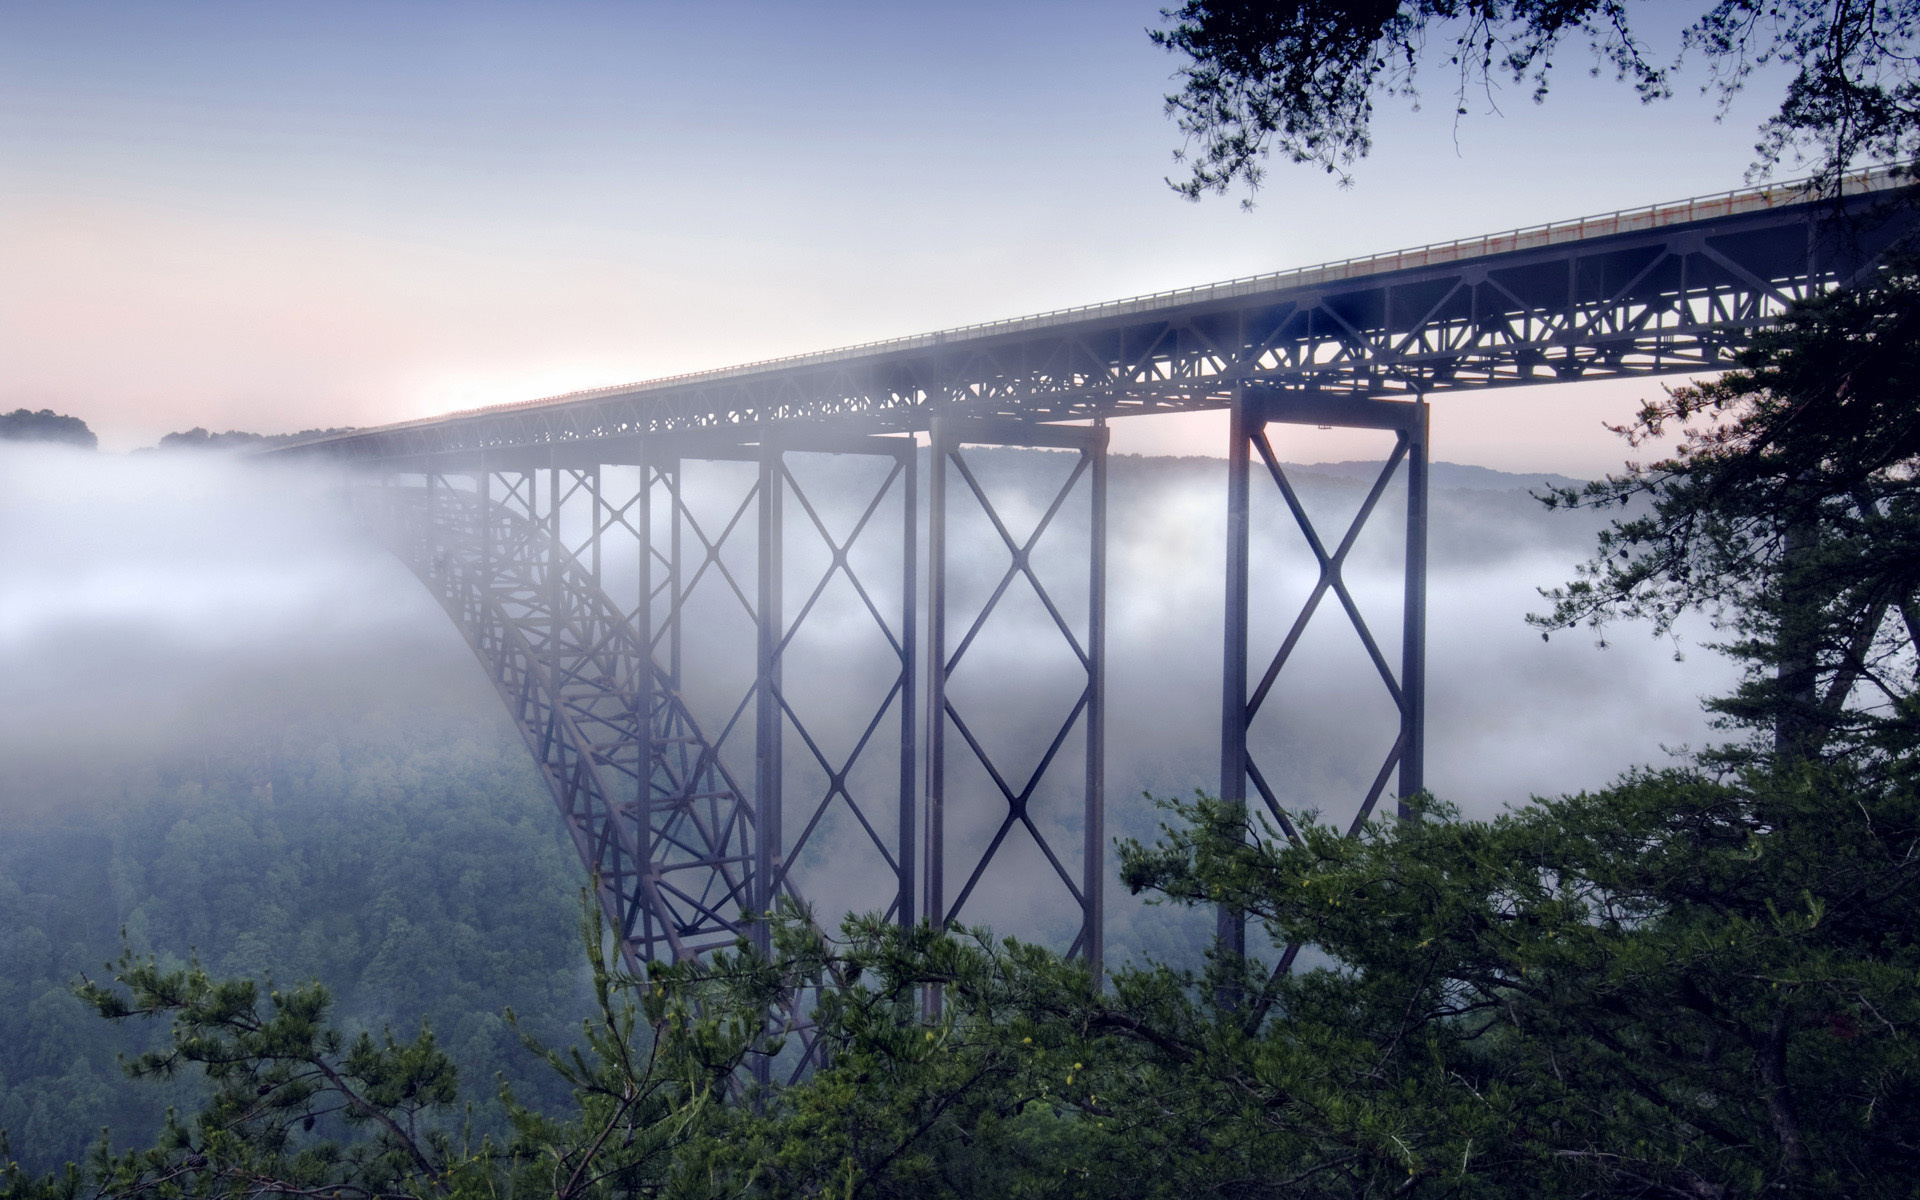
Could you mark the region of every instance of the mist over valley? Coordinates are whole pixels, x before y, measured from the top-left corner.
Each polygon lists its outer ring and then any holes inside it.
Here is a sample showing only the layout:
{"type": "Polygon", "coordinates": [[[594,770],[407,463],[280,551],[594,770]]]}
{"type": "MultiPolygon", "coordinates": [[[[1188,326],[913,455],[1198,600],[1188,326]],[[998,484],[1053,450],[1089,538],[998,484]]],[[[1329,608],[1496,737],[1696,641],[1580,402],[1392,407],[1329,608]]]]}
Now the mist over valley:
{"type": "MultiPolygon", "coordinates": [[[[325,980],[352,1022],[405,1029],[426,1018],[476,1081],[502,1071],[529,1097],[545,1087],[498,1013],[510,1005],[530,1027],[562,1042],[588,1002],[575,932],[582,872],[525,748],[478,663],[426,589],[355,519],[347,477],[211,451],[109,456],[52,447],[1,447],[0,590],[0,1019],[0,1117],[24,1161],[50,1167],[79,1152],[102,1123],[138,1141],[175,1091],[120,1088],[98,1024],[67,989],[127,946],[174,962],[194,955],[218,972],[325,980]]],[[[1428,778],[1435,793],[1476,817],[1543,795],[1598,785],[1668,746],[1711,738],[1696,701],[1732,678],[1717,655],[1623,629],[1544,642],[1521,619],[1590,549],[1596,517],[1548,513],[1526,493],[1546,480],[1440,465],[1432,494],[1428,778]]],[[[1151,838],[1160,816],[1148,799],[1217,788],[1224,476],[1219,459],[1112,458],[1108,622],[1107,832],[1151,838]]],[[[1337,604],[1328,599],[1254,730],[1254,751],[1287,805],[1345,824],[1393,737],[1392,706],[1337,604]]],[[[1073,702],[1072,662],[1044,605],[1017,579],[953,676],[953,696],[1012,773],[1029,772],[1073,702]]],[[[864,606],[837,581],[795,636],[786,687],[824,748],[851,745],[897,669],[864,606]]],[[[1076,922],[1039,850],[1016,828],[962,915],[999,931],[1064,944],[1076,922]]],[[[1273,488],[1255,480],[1253,572],[1255,663],[1262,666],[1316,575],[1311,557],[1273,488]]],[[[715,730],[752,682],[752,627],[701,582],[688,606],[686,694],[715,730]]],[[[823,918],[887,903],[871,840],[834,804],[793,866],[797,885],[823,918]]],[[[1346,567],[1349,586],[1389,658],[1397,661],[1403,499],[1391,487],[1346,567]]],[[[1109,883],[1108,961],[1197,962],[1211,914],[1143,905],[1109,883]]],[[[1069,454],[974,449],[967,460],[1015,539],[1024,539],[1071,468],[1069,454]]],[[[950,640],[966,629],[1008,562],[989,521],[954,504],[950,640]]],[[[1035,548],[1034,568],[1070,621],[1085,613],[1084,485],[1035,548]]],[[[1324,537],[1336,541],[1378,468],[1338,464],[1288,468],[1324,537]]],[[[866,464],[821,456],[793,468],[824,524],[844,532],[873,492],[866,464]]],[[[968,868],[1006,810],[995,794],[960,770],[949,788],[949,877],[968,868]]],[[[898,612],[898,497],[849,554],[882,612],[898,612]]],[[[1072,771],[1034,797],[1035,823],[1077,871],[1081,819],[1072,771]]],[[[897,748],[870,751],[848,783],[884,825],[898,776],[897,748]]],[[[711,525],[737,504],[740,479],[718,464],[687,475],[689,506],[711,525]]],[[[807,547],[790,502],[786,612],[795,616],[830,560],[807,547]]],[[[797,830],[824,778],[789,736],[787,830],[797,830]]],[[[751,530],[722,556],[743,586],[753,587],[751,530]]],[[[159,1031],[138,1025],[112,1031],[124,1051],[159,1031]]]]}

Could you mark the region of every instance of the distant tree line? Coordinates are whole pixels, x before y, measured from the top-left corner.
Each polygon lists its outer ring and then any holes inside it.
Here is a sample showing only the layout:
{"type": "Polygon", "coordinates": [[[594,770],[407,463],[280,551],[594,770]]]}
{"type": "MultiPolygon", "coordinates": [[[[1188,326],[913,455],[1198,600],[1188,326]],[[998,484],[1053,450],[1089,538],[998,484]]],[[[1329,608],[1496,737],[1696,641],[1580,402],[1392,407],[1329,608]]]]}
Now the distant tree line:
{"type": "Polygon", "coordinates": [[[157,448],[163,450],[232,449],[267,448],[312,438],[351,432],[352,427],[318,428],[283,434],[266,435],[247,431],[229,430],[218,434],[197,426],[189,430],[169,433],[160,438],[157,448]]]}
{"type": "Polygon", "coordinates": [[[97,450],[98,439],[82,419],[56,413],[48,409],[32,410],[21,408],[0,415],[0,440],[65,444],[97,450]]]}
{"type": "MultiPolygon", "coordinates": [[[[49,409],[32,410],[21,408],[0,415],[0,441],[56,443],[98,449],[98,439],[82,419],[53,412],[49,409]]],[[[351,432],[352,427],[313,428],[291,433],[269,435],[236,430],[215,433],[197,426],[189,430],[168,433],[160,439],[157,448],[163,450],[230,449],[267,448],[312,438],[351,432]]]]}

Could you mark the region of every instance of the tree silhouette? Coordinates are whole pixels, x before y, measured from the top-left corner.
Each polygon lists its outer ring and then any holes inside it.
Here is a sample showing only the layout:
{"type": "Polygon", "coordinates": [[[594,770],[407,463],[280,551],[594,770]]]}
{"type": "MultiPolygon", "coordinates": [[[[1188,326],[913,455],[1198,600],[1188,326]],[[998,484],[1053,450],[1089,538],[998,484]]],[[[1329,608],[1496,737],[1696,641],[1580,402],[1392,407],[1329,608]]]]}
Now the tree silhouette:
{"type": "Polygon", "coordinates": [[[96,450],[98,438],[80,418],[58,414],[49,409],[33,410],[20,408],[8,413],[0,414],[0,440],[64,443],[96,450]]]}

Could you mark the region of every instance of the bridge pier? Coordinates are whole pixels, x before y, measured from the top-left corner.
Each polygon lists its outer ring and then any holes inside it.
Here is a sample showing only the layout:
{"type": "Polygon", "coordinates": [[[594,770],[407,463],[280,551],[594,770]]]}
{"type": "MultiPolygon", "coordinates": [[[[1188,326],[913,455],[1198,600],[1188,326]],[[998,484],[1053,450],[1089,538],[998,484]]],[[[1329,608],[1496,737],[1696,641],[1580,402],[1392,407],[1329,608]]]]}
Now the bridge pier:
{"type": "MultiPolygon", "coordinates": [[[[1297,842],[1300,836],[1277,790],[1248,749],[1248,733],[1311,620],[1329,594],[1336,599],[1359,638],[1398,714],[1397,735],[1360,803],[1348,833],[1357,832],[1371,816],[1397,769],[1397,816],[1412,816],[1409,800],[1424,789],[1425,637],[1428,511],[1428,406],[1423,396],[1409,401],[1327,395],[1266,385],[1242,385],[1233,393],[1228,451],[1227,538],[1220,801],[1245,814],[1250,783],[1281,834],[1297,842]],[[1331,550],[1305,509],[1266,432],[1269,423],[1376,429],[1394,433],[1395,446],[1342,537],[1331,550]],[[1249,654],[1251,487],[1256,457],[1285,503],[1318,565],[1318,577],[1276,651],[1252,687],[1249,654]],[[1398,671],[1388,661],[1343,577],[1343,566],[1392,479],[1403,467],[1406,486],[1403,613],[1398,671]]],[[[1245,914],[1223,907],[1216,918],[1221,947],[1238,956],[1245,953],[1245,914]]],[[[1289,970],[1300,946],[1285,948],[1275,973],[1289,970]]]]}
{"type": "MultiPolygon", "coordinates": [[[[885,901],[890,919],[910,923],[915,917],[915,776],[917,748],[917,468],[910,440],[807,429],[752,438],[683,436],[641,440],[639,454],[646,486],[639,503],[645,550],[639,587],[644,598],[638,620],[666,687],[678,697],[685,671],[702,669],[685,658],[686,616],[701,578],[724,575],[755,629],[752,694],[716,730],[715,758],[750,706],[754,744],[751,861],[744,908],[753,913],[768,913],[782,895],[804,898],[792,872],[840,802],[893,879],[885,901]],[[852,751],[838,755],[800,713],[787,693],[787,661],[835,575],[850,584],[886,641],[893,677],[852,751]],[[892,461],[852,529],[838,535],[792,467],[793,456],[856,455],[892,461]],[[891,499],[906,531],[900,546],[899,609],[889,618],[849,552],[871,531],[876,511],[891,499]],[[686,463],[703,461],[751,464],[754,481],[724,529],[704,527],[687,499],[686,463]],[[847,777],[875,747],[889,709],[897,710],[898,748],[897,794],[889,798],[860,793],[847,777]],[[804,599],[789,618],[790,549],[825,551],[827,566],[804,599]],[[735,586],[721,561],[721,550],[734,537],[752,537],[755,580],[747,591],[735,586]],[[826,779],[823,794],[789,797],[790,776],[797,767],[826,779]],[[887,838],[875,802],[894,808],[895,836],[887,838]]],[[[768,947],[766,922],[750,919],[739,930],[764,951],[768,947]]]]}
{"type": "Polygon", "coordinates": [[[1078,907],[1080,925],[1067,953],[1084,956],[1099,977],[1104,953],[1104,790],[1107,431],[1104,420],[1090,426],[1062,426],[1001,419],[936,417],[931,420],[931,475],[929,489],[929,620],[925,910],[930,919],[942,926],[958,921],[1015,826],[1023,827],[1078,907]],[[1009,587],[1021,576],[1031,585],[1085,678],[1077,700],[1027,779],[1010,779],[955,703],[948,684],[1009,587]],[[1030,535],[1023,541],[1013,536],[964,456],[968,445],[1064,449],[1077,455],[1075,466],[1030,535]],[[956,642],[949,642],[949,519],[956,477],[987,518],[1006,553],[1008,566],[988,601],[956,642]],[[949,733],[957,734],[967,755],[982,769],[1007,808],[985,849],[949,900],[947,872],[950,774],[949,733]],[[1084,633],[1077,633],[1032,565],[1032,553],[1084,477],[1090,509],[1087,608],[1084,633]],[[1083,837],[1081,868],[1077,880],[1028,810],[1038,788],[1070,769],[1057,755],[1077,726],[1083,735],[1084,755],[1078,774],[1083,837]]]}
{"type": "Polygon", "coordinates": [[[903,925],[916,920],[916,783],[918,744],[917,458],[912,440],[808,429],[767,432],[758,443],[759,601],[756,710],[759,808],[758,861],[768,904],[782,887],[792,891],[791,874],[796,860],[808,850],[839,801],[894,877],[886,917],[903,925]],[[786,679],[787,660],[837,575],[851,587],[886,642],[892,677],[850,751],[834,754],[823,732],[809,727],[789,695],[786,679]],[[856,455],[891,461],[883,479],[867,496],[859,520],[838,535],[789,461],[795,456],[856,455]],[[897,502],[903,533],[899,548],[898,611],[890,621],[868,590],[879,582],[862,578],[850,552],[871,531],[876,513],[890,498],[897,502]],[[898,759],[893,798],[894,838],[885,838],[875,805],[884,797],[859,794],[848,778],[874,744],[890,709],[895,711],[898,759]],[[799,762],[826,779],[822,793],[805,795],[792,838],[785,831],[788,732],[799,742],[799,762]],[[811,585],[791,620],[786,614],[789,541],[826,552],[827,566],[811,585]],[[789,499],[800,519],[787,522],[789,499]]]}

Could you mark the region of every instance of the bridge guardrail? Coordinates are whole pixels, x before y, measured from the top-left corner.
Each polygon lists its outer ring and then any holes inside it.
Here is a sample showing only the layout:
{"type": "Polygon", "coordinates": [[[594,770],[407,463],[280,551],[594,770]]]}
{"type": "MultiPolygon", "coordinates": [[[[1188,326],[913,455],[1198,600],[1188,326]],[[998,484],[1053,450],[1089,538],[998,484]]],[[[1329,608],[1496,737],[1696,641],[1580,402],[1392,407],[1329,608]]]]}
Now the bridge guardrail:
{"type": "MultiPolygon", "coordinates": [[[[1741,189],[1442,242],[1090,304],[794,355],[464,410],[387,427],[392,428],[583,401],[701,381],[711,381],[781,367],[838,361],[893,349],[920,349],[953,340],[1041,327],[1070,320],[1135,313],[1175,303],[1225,298],[1474,258],[1805,203],[1816,197],[1808,180],[1741,189]]],[[[1843,193],[1854,195],[1890,190],[1910,180],[1892,169],[1880,168],[1848,176],[1843,193]]]]}
{"type": "MultiPolygon", "coordinates": [[[[445,425],[543,409],[558,409],[619,397],[634,397],[693,384],[708,384],[796,367],[819,366],[895,351],[923,350],[954,342],[1034,330],[1105,317],[1122,317],[1209,300],[1232,300],[1265,293],[1557,245],[1802,204],[1820,199],[1810,180],[1799,180],[1775,185],[1741,189],[1345,259],[1130,297],[807,353],[468,409],[284,444],[274,451],[293,450],[384,433],[445,425]]],[[[1888,191],[1915,183],[1920,164],[1856,172],[1843,180],[1842,195],[1852,196],[1888,191]]]]}

